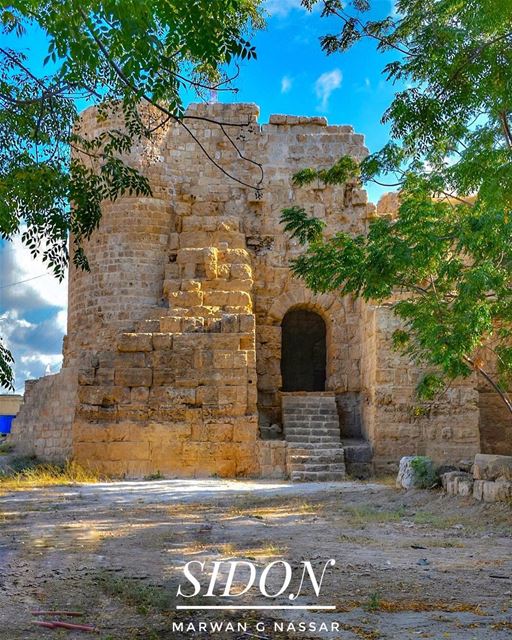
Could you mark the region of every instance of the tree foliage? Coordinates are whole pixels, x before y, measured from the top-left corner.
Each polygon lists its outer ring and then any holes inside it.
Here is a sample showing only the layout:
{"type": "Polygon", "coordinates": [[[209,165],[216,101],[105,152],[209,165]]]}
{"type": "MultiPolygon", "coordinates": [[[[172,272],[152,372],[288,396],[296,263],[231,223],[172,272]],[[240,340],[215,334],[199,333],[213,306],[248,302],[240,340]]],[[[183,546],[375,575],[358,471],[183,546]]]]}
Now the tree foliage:
{"type": "MultiPolygon", "coordinates": [[[[68,260],[68,234],[73,237],[72,260],[78,268],[88,269],[83,243],[98,226],[101,215],[100,202],[105,199],[114,200],[125,193],[150,195],[148,180],[120,159],[142,138],[149,138],[168,121],[178,121],[201,147],[201,143],[188,126],[183,101],[185,93],[191,89],[201,93],[231,89],[228,71],[238,60],[255,58],[255,50],[247,39],[253,29],[262,26],[260,0],[17,0],[0,4],[0,25],[4,36],[0,49],[0,233],[2,238],[9,239],[19,232],[34,256],[40,254],[59,279],[63,277],[68,260]],[[112,128],[91,139],[81,135],[78,127],[79,109],[95,104],[101,117],[107,118],[112,109],[121,110],[124,123],[122,130],[112,128]],[[48,43],[48,50],[40,62],[32,45],[34,30],[42,31],[48,43]],[[140,104],[152,105],[156,121],[144,117],[140,104]]],[[[8,351],[0,343],[0,385],[12,388],[11,360],[8,351]]],[[[210,157],[230,178],[238,179],[210,157]]]]}
{"type": "MultiPolygon", "coordinates": [[[[327,55],[345,51],[362,38],[374,39],[379,51],[396,54],[383,70],[388,80],[399,87],[382,120],[390,125],[390,143],[358,164],[343,157],[332,169],[304,169],[294,177],[301,186],[319,180],[329,184],[382,183],[382,175],[400,191],[398,215],[390,218],[378,217],[371,223],[367,234],[354,237],[343,232],[326,239],[320,221],[313,221],[300,206],[283,211],[283,223],[306,247],[306,252],[293,263],[294,272],[316,291],[338,291],[378,301],[400,294],[392,307],[404,326],[394,334],[394,345],[431,369],[418,387],[423,397],[433,397],[443,386],[443,382],[478,371],[500,394],[511,411],[512,406],[505,390],[512,378],[512,122],[512,3],[490,0],[397,0],[397,15],[373,22],[366,15],[370,3],[359,0],[349,8],[337,0],[324,0],[322,15],[339,18],[340,31],[321,38],[321,44],[327,55]],[[496,359],[496,371],[487,369],[485,363],[496,359]]],[[[310,9],[318,2],[306,0],[302,3],[310,9]]]]}

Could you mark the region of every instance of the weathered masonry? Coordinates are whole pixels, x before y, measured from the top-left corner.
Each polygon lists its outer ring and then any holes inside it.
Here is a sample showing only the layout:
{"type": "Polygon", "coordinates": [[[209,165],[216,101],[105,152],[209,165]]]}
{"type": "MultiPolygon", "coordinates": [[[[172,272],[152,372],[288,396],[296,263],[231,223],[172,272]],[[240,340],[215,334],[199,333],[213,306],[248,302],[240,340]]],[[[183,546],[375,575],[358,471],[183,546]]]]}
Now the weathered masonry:
{"type": "MultiPolygon", "coordinates": [[[[226,128],[246,156],[262,163],[264,171],[263,197],[224,176],[206,157],[180,126],[171,124],[149,145],[134,152],[130,162],[150,177],[153,197],[127,197],[105,205],[101,225],[86,248],[92,272],[70,271],[69,310],[62,371],[27,385],[24,404],[13,428],[20,448],[49,460],[70,457],[108,473],[141,476],[154,472],[179,476],[290,476],[297,480],[343,478],[346,469],[360,475],[394,465],[403,454],[427,454],[439,462],[473,458],[476,452],[510,453],[511,424],[491,390],[477,387],[473,379],[454,385],[426,416],[414,411],[414,388],[421,373],[391,349],[391,336],[395,323],[389,305],[376,306],[336,295],[315,295],[289,273],[289,263],[301,248],[283,232],[279,222],[281,208],[299,203],[327,223],[327,231],[365,232],[371,217],[389,214],[389,197],[375,207],[360,188],[314,186],[298,189],[291,184],[292,173],[305,166],[328,166],[344,153],[360,159],[367,154],[363,138],[348,126],[329,126],[322,117],[271,116],[269,124],[257,124],[258,108],[251,104],[192,105],[187,114],[245,125],[226,128]]],[[[258,177],[254,165],[242,160],[219,126],[206,120],[187,121],[210,155],[231,172],[252,185],[258,177]]],[[[97,134],[103,125],[91,109],[84,114],[84,130],[97,134]]]]}

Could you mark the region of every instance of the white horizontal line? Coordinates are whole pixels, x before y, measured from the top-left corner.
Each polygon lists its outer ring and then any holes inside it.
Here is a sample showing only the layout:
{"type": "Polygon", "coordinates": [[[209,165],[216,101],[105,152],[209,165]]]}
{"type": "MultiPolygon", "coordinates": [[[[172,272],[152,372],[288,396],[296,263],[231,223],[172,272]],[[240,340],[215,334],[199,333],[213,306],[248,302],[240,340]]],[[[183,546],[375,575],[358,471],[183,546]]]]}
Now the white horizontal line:
{"type": "Polygon", "coordinates": [[[177,605],[175,610],[288,610],[292,609],[301,610],[336,610],[336,605],[313,605],[309,606],[281,605],[270,605],[266,606],[248,605],[233,606],[225,605],[211,605],[199,606],[177,605]]]}

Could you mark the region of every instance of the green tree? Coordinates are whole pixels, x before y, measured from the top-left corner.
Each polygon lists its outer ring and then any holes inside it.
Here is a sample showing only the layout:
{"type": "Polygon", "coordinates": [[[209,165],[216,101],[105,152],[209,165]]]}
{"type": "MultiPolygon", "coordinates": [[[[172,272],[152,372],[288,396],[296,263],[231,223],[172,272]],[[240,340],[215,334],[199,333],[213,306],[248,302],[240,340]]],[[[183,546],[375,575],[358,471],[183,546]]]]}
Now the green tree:
{"type": "MultiPolygon", "coordinates": [[[[348,8],[339,0],[325,0],[322,15],[339,20],[339,31],[321,38],[322,49],[329,55],[345,51],[364,37],[376,41],[377,49],[394,58],[383,69],[387,80],[400,85],[382,120],[390,125],[390,142],[359,164],[345,156],[333,167],[304,169],[294,176],[295,184],[306,185],[318,180],[328,184],[344,184],[346,188],[371,181],[399,189],[399,210],[393,219],[376,218],[370,225],[368,234],[354,237],[344,233],[325,238],[321,221],[309,217],[302,207],[284,209],[282,218],[287,230],[305,244],[305,252],[293,263],[292,270],[316,291],[338,291],[381,302],[399,291],[392,308],[403,324],[394,335],[395,346],[428,368],[418,388],[421,397],[432,398],[448,381],[478,371],[497,390],[511,412],[512,404],[505,390],[512,377],[512,123],[512,2],[499,0],[398,0],[395,14],[379,21],[368,19],[369,1],[357,0],[348,8]],[[495,360],[497,365],[490,368],[485,363],[495,360]]],[[[311,9],[318,0],[306,0],[302,3],[311,9]]]]}
{"type": "MultiPolygon", "coordinates": [[[[3,36],[0,51],[0,235],[8,240],[21,231],[23,241],[34,255],[40,254],[59,279],[63,277],[68,261],[68,234],[73,234],[72,261],[79,268],[88,269],[83,243],[97,227],[101,216],[100,202],[104,199],[114,200],[125,192],[148,195],[152,189],[144,176],[125,164],[122,158],[139,139],[152,137],[158,129],[170,121],[178,122],[207,153],[187,123],[192,116],[185,115],[183,100],[188,91],[205,92],[231,90],[237,60],[255,58],[255,50],[246,38],[262,24],[260,0],[16,0],[0,3],[0,20],[3,36]],[[112,128],[93,139],[83,138],[78,129],[79,109],[96,104],[100,115],[106,118],[114,110],[121,111],[124,121],[122,130],[112,128]],[[35,28],[43,31],[49,44],[43,61],[31,46],[35,28]],[[151,105],[152,120],[140,109],[141,104],[151,105]]],[[[0,385],[12,388],[12,357],[0,341],[0,385]]],[[[226,175],[235,180],[214,158],[210,158],[226,175]]],[[[227,123],[217,122],[226,136],[227,123]]]]}

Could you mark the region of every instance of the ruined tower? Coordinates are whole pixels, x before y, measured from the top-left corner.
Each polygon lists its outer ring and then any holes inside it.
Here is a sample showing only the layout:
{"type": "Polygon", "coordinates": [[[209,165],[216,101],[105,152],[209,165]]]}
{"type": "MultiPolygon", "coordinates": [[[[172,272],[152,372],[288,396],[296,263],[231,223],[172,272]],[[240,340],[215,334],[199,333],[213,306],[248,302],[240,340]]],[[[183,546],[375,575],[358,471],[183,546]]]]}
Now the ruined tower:
{"type": "MultiPolygon", "coordinates": [[[[470,380],[457,385],[428,420],[411,415],[411,401],[419,372],[390,348],[394,322],[389,307],[370,305],[334,294],[315,295],[290,274],[289,264],[302,248],[284,232],[279,220],[283,208],[298,204],[325,221],[327,234],[341,230],[364,234],[370,219],[380,213],[360,188],[317,185],[299,189],[292,184],[292,174],[305,166],[329,166],[345,153],[361,160],[367,153],[363,137],[348,126],[331,126],[321,117],[271,116],[269,124],[258,125],[258,108],[251,104],[214,104],[189,106],[187,125],[204,147],[204,152],[180,125],[172,122],[150,143],[131,152],[130,163],[148,176],[153,191],[150,197],[124,197],[113,203],[105,203],[100,227],[85,248],[92,271],[70,270],[68,325],[62,372],[28,385],[22,410],[14,424],[14,436],[20,448],[50,460],[69,457],[113,475],[141,476],[156,472],[179,476],[291,476],[297,479],[342,479],[347,462],[356,471],[395,464],[401,455],[423,453],[440,460],[473,456],[480,448],[478,394],[470,380]],[[262,164],[263,180],[261,194],[251,187],[260,179],[258,167],[239,155],[262,164]],[[244,184],[229,179],[206,155],[244,184]]],[[[84,130],[97,133],[104,125],[91,109],[83,115],[84,130]]]]}

